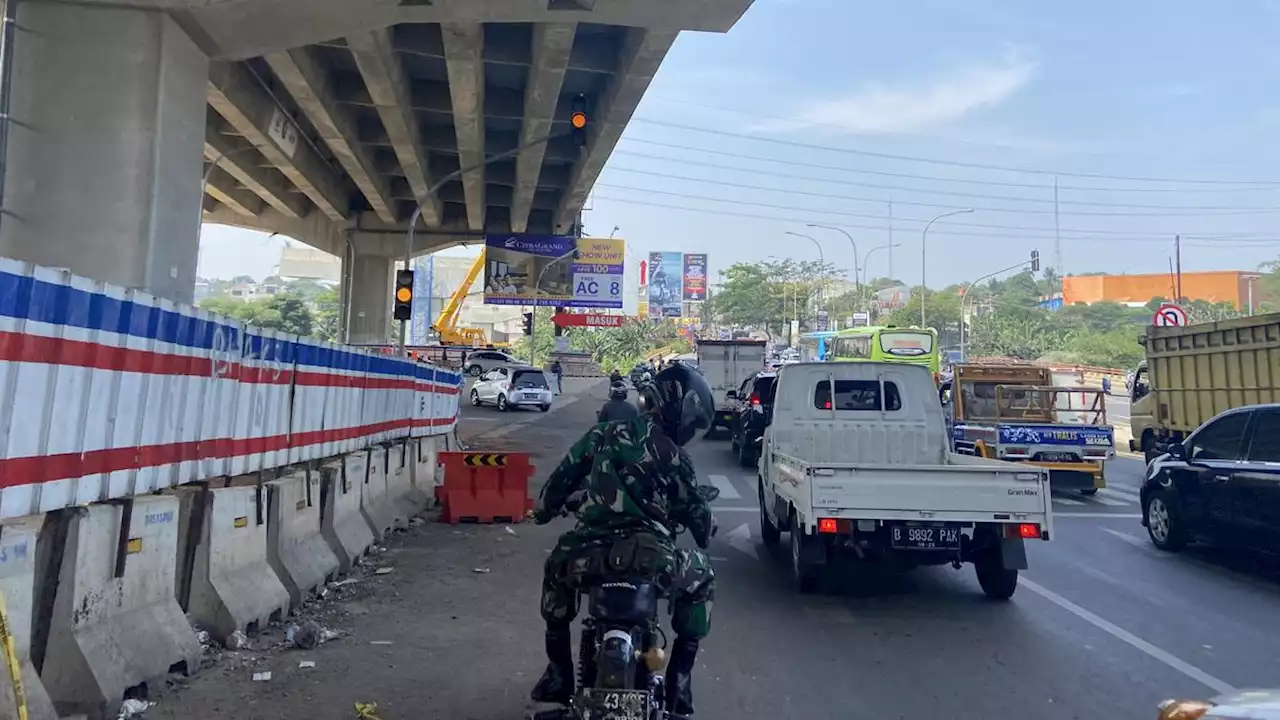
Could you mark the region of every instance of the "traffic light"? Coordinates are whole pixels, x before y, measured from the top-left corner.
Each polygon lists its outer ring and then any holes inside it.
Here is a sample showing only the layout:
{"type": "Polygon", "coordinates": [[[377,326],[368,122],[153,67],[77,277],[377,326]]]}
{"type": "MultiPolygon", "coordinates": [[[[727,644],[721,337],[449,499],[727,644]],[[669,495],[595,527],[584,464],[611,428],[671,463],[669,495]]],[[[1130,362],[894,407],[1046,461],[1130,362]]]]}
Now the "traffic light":
{"type": "Polygon", "coordinates": [[[1033,273],[1040,271],[1040,260],[1038,250],[1032,250],[1030,257],[1030,268],[1033,273]]]}
{"type": "Polygon", "coordinates": [[[525,312],[523,315],[523,334],[526,336],[532,336],[533,332],[534,316],[534,312],[525,312]]]}
{"type": "Polygon", "coordinates": [[[587,143],[587,129],[588,121],[586,96],[579,93],[572,99],[570,116],[571,136],[575,145],[579,147],[585,147],[587,143]]]}
{"type": "Polygon", "coordinates": [[[412,308],[414,277],[414,270],[397,270],[394,294],[394,309],[393,316],[396,321],[408,321],[412,313],[412,308]]]}

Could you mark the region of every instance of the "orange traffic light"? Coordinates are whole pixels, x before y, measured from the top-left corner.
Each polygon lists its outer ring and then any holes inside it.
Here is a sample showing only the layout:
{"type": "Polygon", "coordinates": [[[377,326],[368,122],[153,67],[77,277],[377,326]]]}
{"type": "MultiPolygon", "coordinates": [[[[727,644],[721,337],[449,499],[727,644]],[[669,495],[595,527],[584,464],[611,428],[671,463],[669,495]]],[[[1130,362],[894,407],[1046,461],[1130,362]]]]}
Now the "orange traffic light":
{"type": "Polygon", "coordinates": [[[399,270],[396,274],[396,280],[394,293],[393,318],[398,321],[406,321],[410,319],[412,312],[414,274],[413,270],[399,270]]]}

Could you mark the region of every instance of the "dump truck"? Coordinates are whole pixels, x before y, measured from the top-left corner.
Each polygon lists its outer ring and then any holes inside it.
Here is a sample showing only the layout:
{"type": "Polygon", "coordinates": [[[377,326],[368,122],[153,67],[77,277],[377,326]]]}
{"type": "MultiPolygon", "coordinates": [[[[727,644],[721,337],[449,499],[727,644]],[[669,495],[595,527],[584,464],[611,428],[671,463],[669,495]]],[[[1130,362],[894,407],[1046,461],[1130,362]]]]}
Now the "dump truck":
{"type": "Polygon", "coordinates": [[[1227,410],[1248,405],[1280,402],[1280,312],[1228,320],[1177,327],[1148,327],[1143,338],[1146,358],[1139,366],[1129,389],[1131,430],[1130,450],[1143,453],[1148,462],[1162,454],[1168,444],[1181,441],[1206,421],[1227,410]]]}

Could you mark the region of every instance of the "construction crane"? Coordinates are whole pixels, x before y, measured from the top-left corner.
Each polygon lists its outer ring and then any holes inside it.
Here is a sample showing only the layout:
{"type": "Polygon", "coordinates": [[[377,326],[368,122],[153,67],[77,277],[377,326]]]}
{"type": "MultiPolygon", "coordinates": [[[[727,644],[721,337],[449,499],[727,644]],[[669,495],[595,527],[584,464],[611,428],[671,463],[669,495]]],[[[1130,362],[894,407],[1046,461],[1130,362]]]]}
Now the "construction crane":
{"type": "Polygon", "coordinates": [[[464,279],[452,295],[433,324],[433,328],[438,334],[442,345],[486,346],[490,344],[484,331],[476,328],[458,328],[457,324],[462,304],[485,264],[486,253],[483,248],[469,269],[464,279]]]}

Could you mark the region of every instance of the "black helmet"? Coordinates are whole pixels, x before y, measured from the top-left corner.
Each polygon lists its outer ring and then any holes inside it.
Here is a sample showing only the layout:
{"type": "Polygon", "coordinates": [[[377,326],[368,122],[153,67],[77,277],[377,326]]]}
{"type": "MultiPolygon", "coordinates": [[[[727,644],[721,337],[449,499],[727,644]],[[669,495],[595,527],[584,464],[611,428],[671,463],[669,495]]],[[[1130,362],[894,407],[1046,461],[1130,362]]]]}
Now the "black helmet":
{"type": "Polygon", "coordinates": [[[666,434],[679,445],[684,445],[694,438],[699,430],[710,428],[714,412],[714,400],[710,386],[702,375],[679,363],[675,363],[665,368],[654,376],[653,381],[638,390],[641,410],[654,416],[666,434]]]}
{"type": "Polygon", "coordinates": [[[625,384],[620,380],[612,383],[610,389],[609,394],[610,400],[626,400],[628,395],[628,390],[625,384]]]}

